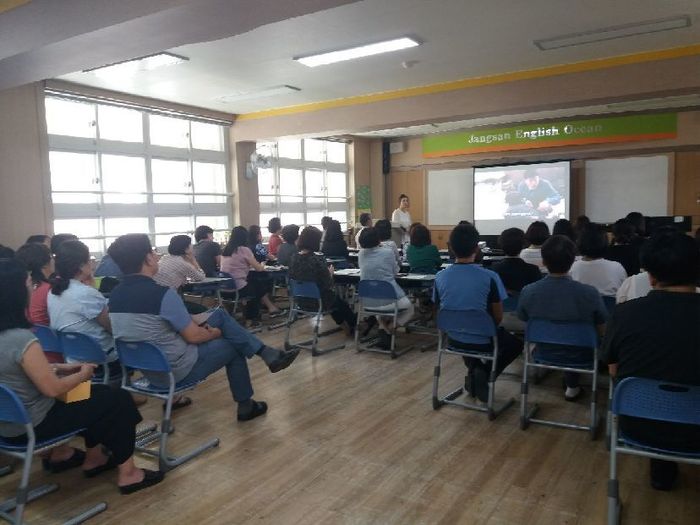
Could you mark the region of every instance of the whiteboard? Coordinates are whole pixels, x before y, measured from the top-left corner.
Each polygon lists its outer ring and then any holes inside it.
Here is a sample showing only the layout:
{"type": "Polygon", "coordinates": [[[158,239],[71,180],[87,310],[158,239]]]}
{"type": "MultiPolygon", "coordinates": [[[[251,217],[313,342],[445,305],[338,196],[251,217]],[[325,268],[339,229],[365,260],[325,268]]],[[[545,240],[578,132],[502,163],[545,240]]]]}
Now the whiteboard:
{"type": "Polygon", "coordinates": [[[473,221],[473,168],[462,169],[429,170],[427,175],[428,213],[428,225],[433,226],[455,225],[461,220],[473,221]]]}
{"type": "Polygon", "coordinates": [[[669,161],[666,155],[613,159],[590,160],[585,162],[585,213],[592,221],[610,223],[624,217],[631,211],[638,211],[647,216],[668,216],[669,161]]]}

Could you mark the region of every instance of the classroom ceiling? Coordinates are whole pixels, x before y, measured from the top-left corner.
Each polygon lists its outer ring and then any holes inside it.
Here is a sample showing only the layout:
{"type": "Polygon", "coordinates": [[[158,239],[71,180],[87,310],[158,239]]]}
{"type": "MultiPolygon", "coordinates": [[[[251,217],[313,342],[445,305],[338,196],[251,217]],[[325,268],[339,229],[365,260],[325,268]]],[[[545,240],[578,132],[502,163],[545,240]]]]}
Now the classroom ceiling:
{"type": "Polygon", "coordinates": [[[564,2],[560,0],[493,0],[481,2],[465,0],[366,0],[342,5],[267,24],[237,35],[212,41],[172,47],[168,51],[190,58],[186,63],[141,72],[129,77],[102,79],[93,72],[74,72],[57,77],[72,82],[238,114],[426,85],[455,80],[531,69],[700,43],[700,2],[696,0],[581,0],[564,2]],[[545,51],[535,46],[533,40],[670,17],[689,14],[691,27],[545,51]],[[294,61],[293,57],[369,43],[405,35],[417,37],[424,44],[406,50],[309,69],[294,61]],[[255,97],[255,92],[284,85],[300,88],[297,92],[255,97]],[[219,98],[239,94],[250,98],[226,103],[219,98]]]}

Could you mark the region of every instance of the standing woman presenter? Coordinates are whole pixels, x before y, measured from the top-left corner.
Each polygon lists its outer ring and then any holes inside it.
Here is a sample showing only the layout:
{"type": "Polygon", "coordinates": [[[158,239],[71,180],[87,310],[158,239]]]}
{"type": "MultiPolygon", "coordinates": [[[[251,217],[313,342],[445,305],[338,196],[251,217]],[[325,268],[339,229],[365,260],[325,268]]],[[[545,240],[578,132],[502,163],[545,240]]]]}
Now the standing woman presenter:
{"type": "Polygon", "coordinates": [[[403,232],[402,245],[410,242],[409,228],[412,223],[412,219],[408,210],[410,205],[409,198],[406,194],[401,194],[399,197],[399,207],[393,211],[391,219],[392,226],[397,223],[399,224],[403,232]]]}

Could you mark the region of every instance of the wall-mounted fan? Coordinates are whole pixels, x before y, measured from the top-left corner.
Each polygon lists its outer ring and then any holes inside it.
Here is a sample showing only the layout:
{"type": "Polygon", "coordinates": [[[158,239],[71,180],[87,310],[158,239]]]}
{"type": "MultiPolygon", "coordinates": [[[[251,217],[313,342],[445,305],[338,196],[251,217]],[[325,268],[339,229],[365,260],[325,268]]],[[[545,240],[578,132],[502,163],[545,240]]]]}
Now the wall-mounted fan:
{"type": "Polygon", "coordinates": [[[257,174],[259,168],[266,169],[272,167],[272,162],[271,157],[262,154],[257,152],[252,153],[250,157],[250,161],[246,165],[246,179],[252,180],[257,174]]]}

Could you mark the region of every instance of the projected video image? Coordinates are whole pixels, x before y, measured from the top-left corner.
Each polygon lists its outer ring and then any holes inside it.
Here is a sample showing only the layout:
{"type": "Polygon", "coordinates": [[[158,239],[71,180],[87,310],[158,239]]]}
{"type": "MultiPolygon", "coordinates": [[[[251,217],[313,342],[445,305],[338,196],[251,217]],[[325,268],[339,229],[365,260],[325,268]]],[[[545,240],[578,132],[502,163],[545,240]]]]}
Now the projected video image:
{"type": "Polygon", "coordinates": [[[474,172],[474,217],[477,228],[484,234],[498,234],[504,229],[510,227],[524,228],[532,222],[538,220],[547,222],[551,227],[559,218],[568,218],[569,176],[569,162],[545,164],[508,166],[489,168],[477,168],[474,172]]]}

